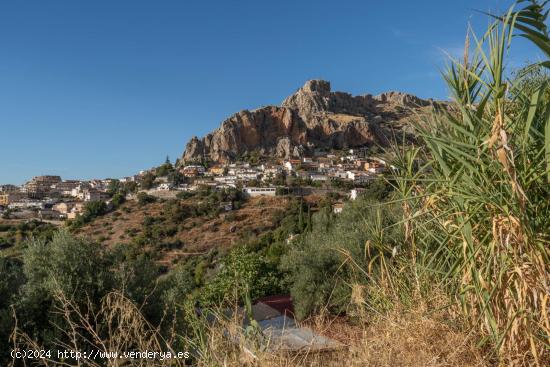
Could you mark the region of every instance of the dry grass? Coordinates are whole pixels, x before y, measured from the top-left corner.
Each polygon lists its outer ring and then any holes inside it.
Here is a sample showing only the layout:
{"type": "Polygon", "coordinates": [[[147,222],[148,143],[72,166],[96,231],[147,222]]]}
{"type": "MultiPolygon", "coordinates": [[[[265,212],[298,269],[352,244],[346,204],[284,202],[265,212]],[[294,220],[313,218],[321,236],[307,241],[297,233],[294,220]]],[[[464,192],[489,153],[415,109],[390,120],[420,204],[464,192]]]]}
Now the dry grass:
{"type": "MultiPolygon", "coordinates": [[[[485,360],[482,351],[476,348],[474,341],[477,336],[467,333],[460,329],[461,322],[449,311],[430,312],[421,300],[407,310],[399,306],[387,314],[372,317],[366,314],[354,323],[344,318],[319,315],[303,323],[320,333],[335,338],[345,344],[346,348],[334,352],[314,353],[307,349],[295,354],[266,352],[257,341],[254,330],[242,328],[242,314],[235,311],[233,319],[220,318],[213,324],[200,317],[192,316],[187,321],[191,333],[186,336],[181,335],[173,328],[168,339],[163,338],[157,329],[151,326],[142,316],[139,308],[121,294],[111,293],[106,296],[100,308],[91,314],[80,309],[62,294],[58,295],[59,311],[68,327],[64,327],[67,342],[59,342],[58,348],[68,350],[85,350],[90,348],[105,352],[139,350],[179,352],[176,348],[169,347],[177,340],[179,345],[185,345],[194,357],[194,365],[204,367],[218,366],[229,367],[291,367],[304,366],[319,367],[346,366],[350,367],[377,366],[383,367],[390,366],[486,366],[492,364],[485,360]]],[[[116,359],[103,361],[82,359],[78,362],[78,366],[173,366],[184,365],[184,360],[145,360],[141,359],[123,360],[116,359]]],[[[32,339],[16,328],[13,336],[15,347],[41,349],[32,339]]],[[[61,364],[53,358],[46,360],[36,361],[40,366],[56,366],[61,364]]]]}
{"type": "Polygon", "coordinates": [[[490,364],[484,359],[482,352],[476,348],[473,335],[461,331],[449,324],[445,314],[427,316],[417,311],[402,313],[396,311],[386,317],[381,317],[370,326],[365,329],[365,336],[359,345],[354,348],[355,358],[351,359],[349,366],[485,366],[490,364]]]}
{"type": "MultiPolygon", "coordinates": [[[[245,341],[238,321],[230,320],[209,329],[205,357],[199,360],[199,366],[236,366],[281,367],[307,366],[316,367],[347,366],[351,367],[368,366],[390,367],[397,366],[427,366],[432,367],[455,366],[484,366],[495,365],[476,345],[478,335],[464,331],[456,312],[452,312],[448,309],[431,312],[420,298],[413,308],[396,307],[387,314],[375,316],[365,315],[354,321],[341,317],[333,317],[321,314],[302,323],[323,335],[336,339],[347,346],[344,350],[321,353],[313,353],[307,350],[293,355],[281,353],[277,354],[263,352],[259,349],[253,349],[246,342],[228,343],[227,330],[234,340],[245,341]]],[[[446,297],[441,297],[441,302],[448,301],[446,297]]]]}
{"type": "MultiPolygon", "coordinates": [[[[174,344],[176,335],[175,330],[171,330],[170,337],[166,339],[144,318],[139,307],[119,292],[108,293],[103,299],[100,308],[96,310],[90,302],[85,308],[80,307],[60,291],[56,296],[57,306],[56,312],[61,316],[60,322],[51,326],[63,332],[63,337],[56,342],[55,349],[50,355],[42,355],[42,359],[33,359],[29,365],[38,366],[80,366],[99,367],[106,366],[110,367],[121,366],[185,366],[185,359],[151,359],[125,358],[121,353],[135,351],[153,351],[165,353],[169,352],[176,356],[177,352],[170,346],[174,344]],[[89,353],[87,357],[82,357],[75,359],[59,359],[56,351],[78,352],[82,354],[89,353]],[[102,358],[102,354],[107,355],[113,352],[119,353],[118,357],[102,358]]],[[[28,335],[18,328],[17,321],[12,336],[14,350],[50,350],[40,345],[28,335]]],[[[13,360],[10,366],[17,366],[26,362],[24,358],[13,360]]]]}
{"type": "MultiPolygon", "coordinates": [[[[487,366],[491,364],[484,359],[482,352],[475,347],[474,340],[472,336],[454,329],[441,320],[430,317],[424,317],[418,314],[397,314],[374,321],[372,325],[362,327],[362,337],[349,346],[347,350],[335,352],[317,353],[312,353],[308,351],[295,355],[266,353],[256,352],[254,357],[244,345],[236,346],[228,345],[221,332],[213,332],[210,347],[213,355],[198,364],[202,366],[211,366],[212,359],[224,366],[260,366],[265,367],[316,366],[381,366],[428,366],[432,367],[455,366],[487,366]]],[[[352,331],[355,327],[347,325],[352,331]]]]}

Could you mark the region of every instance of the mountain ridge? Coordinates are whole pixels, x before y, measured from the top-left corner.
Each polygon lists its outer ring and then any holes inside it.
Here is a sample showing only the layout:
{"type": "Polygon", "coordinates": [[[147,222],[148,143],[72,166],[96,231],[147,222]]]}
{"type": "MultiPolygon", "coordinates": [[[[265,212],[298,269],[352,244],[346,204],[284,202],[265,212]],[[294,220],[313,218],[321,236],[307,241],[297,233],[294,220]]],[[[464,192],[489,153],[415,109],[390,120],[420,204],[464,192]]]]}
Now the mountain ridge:
{"type": "Polygon", "coordinates": [[[244,154],[256,151],[260,154],[283,158],[300,157],[317,148],[326,149],[342,149],[363,146],[377,145],[386,146],[390,137],[393,123],[409,116],[420,109],[434,105],[435,101],[422,99],[413,95],[399,92],[389,92],[374,96],[370,94],[354,96],[345,92],[331,91],[330,82],[323,80],[309,80],[293,94],[284,99],[280,106],[266,106],[251,110],[241,110],[222,122],[221,126],[200,139],[195,136],[188,142],[180,161],[186,163],[208,160],[219,162],[228,162],[236,159],[244,154]]]}

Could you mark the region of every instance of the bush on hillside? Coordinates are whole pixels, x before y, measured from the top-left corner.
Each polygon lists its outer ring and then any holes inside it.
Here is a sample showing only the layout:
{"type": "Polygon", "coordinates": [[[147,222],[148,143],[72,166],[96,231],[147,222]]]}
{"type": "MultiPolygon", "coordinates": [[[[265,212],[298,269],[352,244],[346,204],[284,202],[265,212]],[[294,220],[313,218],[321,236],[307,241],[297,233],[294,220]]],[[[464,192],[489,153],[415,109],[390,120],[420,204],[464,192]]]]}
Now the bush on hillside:
{"type": "Polygon", "coordinates": [[[118,192],[113,195],[111,203],[116,208],[120,207],[126,200],[126,195],[120,192],[118,192]]]}
{"type": "MultiPolygon", "coordinates": [[[[118,247],[112,250],[107,250],[99,244],[88,240],[76,237],[64,231],[58,231],[51,240],[35,239],[29,241],[20,261],[0,258],[0,346],[0,351],[10,350],[7,337],[15,324],[9,306],[14,305],[20,331],[30,335],[34,341],[46,348],[53,348],[60,342],[68,342],[66,333],[69,328],[59,310],[64,302],[69,302],[76,307],[85,315],[98,311],[102,301],[110,292],[117,290],[131,301],[139,305],[147,319],[158,324],[162,317],[162,293],[154,291],[160,269],[148,254],[125,247],[118,247]]],[[[6,357],[0,353],[0,358],[6,357]]]]}
{"type": "Polygon", "coordinates": [[[147,172],[140,178],[139,183],[140,187],[143,189],[148,190],[153,188],[156,177],[153,173],[149,172],[147,172]]]}
{"type": "Polygon", "coordinates": [[[201,291],[200,300],[203,305],[218,305],[226,302],[233,303],[236,301],[242,303],[247,295],[253,300],[268,295],[281,293],[282,285],[282,277],[277,268],[270,263],[263,257],[255,253],[251,252],[245,247],[241,246],[231,251],[221,264],[219,272],[211,279],[201,291]]]}
{"type": "Polygon", "coordinates": [[[108,212],[108,208],[106,203],[102,201],[90,201],[84,206],[84,210],[82,214],[76,218],[71,222],[69,222],[72,228],[78,228],[92,221],[96,218],[106,214],[108,212]]]}
{"type": "Polygon", "coordinates": [[[330,207],[326,207],[313,216],[313,230],[304,234],[282,259],[282,269],[287,272],[297,316],[303,318],[326,308],[331,312],[338,314],[346,310],[350,302],[352,284],[367,284],[369,279],[357,269],[370,269],[373,273],[377,273],[381,258],[390,260],[392,256],[399,248],[403,240],[401,228],[398,224],[400,217],[400,209],[394,205],[380,206],[378,201],[369,199],[368,196],[347,204],[342,213],[334,216],[330,207]],[[351,259],[355,264],[349,264],[351,259]]]}
{"type": "Polygon", "coordinates": [[[7,360],[10,358],[9,352],[10,350],[8,342],[14,326],[14,320],[10,306],[17,301],[17,297],[21,288],[25,281],[22,270],[22,264],[20,260],[7,258],[0,258],[0,345],[0,362],[7,360]]]}
{"type": "Polygon", "coordinates": [[[72,298],[75,303],[84,307],[90,304],[95,305],[113,287],[113,280],[109,270],[109,264],[101,246],[95,243],[75,238],[65,232],[58,232],[50,242],[42,240],[31,240],[23,255],[23,271],[26,281],[21,290],[16,307],[21,329],[31,335],[35,335],[39,342],[48,344],[61,337],[60,331],[50,325],[61,322],[55,311],[57,296],[62,293],[72,298]]]}
{"type": "Polygon", "coordinates": [[[144,206],[150,203],[156,202],[156,198],[155,197],[144,192],[139,192],[137,195],[137,199],[138,203],[140,206],[144,206]]]}

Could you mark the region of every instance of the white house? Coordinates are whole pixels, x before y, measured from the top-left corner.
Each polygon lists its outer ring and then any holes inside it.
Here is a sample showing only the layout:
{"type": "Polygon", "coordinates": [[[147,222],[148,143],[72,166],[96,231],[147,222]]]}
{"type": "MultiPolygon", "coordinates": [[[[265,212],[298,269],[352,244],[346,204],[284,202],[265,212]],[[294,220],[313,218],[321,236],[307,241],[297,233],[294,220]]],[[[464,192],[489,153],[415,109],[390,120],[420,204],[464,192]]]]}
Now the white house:
{"type": "Polygon", "coordinates": [[[275,196],[276,194],[276,188],[274,187],[246,187],[242,189],[245,193],[253,197],[256,196],[275,196]]]}
{"type": "Polygon", "coordinates": [[[348,179],[348,175],[346,171],[342,171],[338,170],[338,171],[331,172],[329,175],[330,177],[338,179],[348,179]]]}
{"type": "Polygon", "coordinates": [[[368,172],[378,174],[376,173],[381,173],[385,171],[385,167],[381,166],[376,166],[372,167],[369,167],[367,170],[368,172]]]}
{"type": "Polygon", "coordinates": [[[299,160],[293,159],[289,159],[291,160],[286,160],[283,165],[284,169],[289,172],[295,171],[297,168],[302,162],[299,160]]]}
{"type": "Polygon", "coordinates": [[[157,190],[164,191],[169,191],[172,187],[173,186],[169,183],[160,183],[162,184],[158,185],[157,190]]]}
{"type": "Polygon", "coordinates": [[[85,190],[81,198],[83,200],[87,202],[90,201],[95,201],[106,200],[110,197],[107,194],[98,190],[91,189],[89,190],[85,190]]]}
{"type": "Polygon", "coordinates": [[[261,173],[252,170],[249,170],[245,171],[237,172],[236,175],[239,179],[244,180],[257,180],[261,178],[261,173]]]}
{"type": "Polygon", "coordinates": [[[319,181],[317,182],[322,182],[327,181],[328,178],[327,175],[321,174],[313,173],[310,175],[310,179],[314,182],[319,181]]]}
{"type": "Polygon", "coordinates": [[[360,171],[346,171],[347,179],[348,179],[358,184],[362,184],[366,183],[374,178],[373,176],[367,173],[360,171]]]}

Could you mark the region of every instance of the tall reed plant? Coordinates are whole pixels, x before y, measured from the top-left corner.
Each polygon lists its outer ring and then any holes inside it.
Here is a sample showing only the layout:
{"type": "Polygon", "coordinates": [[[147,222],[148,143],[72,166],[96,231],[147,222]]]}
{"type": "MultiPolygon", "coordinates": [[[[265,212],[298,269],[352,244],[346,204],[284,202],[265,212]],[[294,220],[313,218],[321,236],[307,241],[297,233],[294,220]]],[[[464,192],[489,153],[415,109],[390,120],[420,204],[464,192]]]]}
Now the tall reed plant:
{"type": "Polygon", "coordinates": [[[400,154],[398,161],[397,187],[403,198],[408,244],[417,268],[435,275],[444,287],[455,296],[466,318],[494,349],[497,356],[507,364],[549,364],[550,326],[549,322],[550,270],[550,104],[546,97],[549,84],[541,81],[534,89],[525,89],[522,80],[509,80],[506,66],[515,35],[525,37],[541,49],[548,59],[541,66],[550,66],[550,40],[546,31],[546,3],[520,1],[503,16],[491,16],[493,22],[480,38],[469,29],[462,60],[452,60],[443,74],[452,95],[452,103],[438,105],[433,114],[417,127],[417,132],[424,144],[422,149],[414,154],[400,154]]]}

